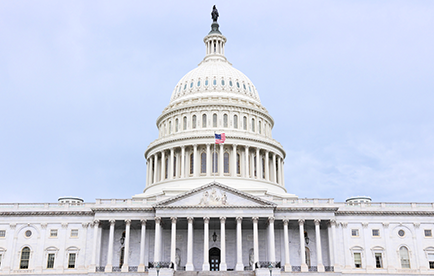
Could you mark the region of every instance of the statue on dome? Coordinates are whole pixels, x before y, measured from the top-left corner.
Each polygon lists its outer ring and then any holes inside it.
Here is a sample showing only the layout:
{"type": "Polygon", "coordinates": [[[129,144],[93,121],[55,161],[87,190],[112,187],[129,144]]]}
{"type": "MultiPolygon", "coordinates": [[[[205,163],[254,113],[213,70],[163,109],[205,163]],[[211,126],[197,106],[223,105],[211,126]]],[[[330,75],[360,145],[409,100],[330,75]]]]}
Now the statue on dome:
{"type": "Polygon", "coordinates": [[[211,16],[213,20],[213,22],[217,22],[219,15],[218,11],[215,5],[214,4],[213,9],[211,13],[211,16]]]}

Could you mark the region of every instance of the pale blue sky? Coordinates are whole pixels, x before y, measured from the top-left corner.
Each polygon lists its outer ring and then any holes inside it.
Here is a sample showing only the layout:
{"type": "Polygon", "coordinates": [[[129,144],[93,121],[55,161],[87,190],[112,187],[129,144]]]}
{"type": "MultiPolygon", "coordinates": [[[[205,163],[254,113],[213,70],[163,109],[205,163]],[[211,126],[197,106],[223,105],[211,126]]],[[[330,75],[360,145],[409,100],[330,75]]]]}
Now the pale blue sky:
{"type": "Polygon", "coordinates": [[[334,198],[337,202],[354,195],[369,195],[376,201],[433,201],[434,169],[434,1],[377,1],[190,1],[0,1],[0,183],[1,187],[0,202],[56,202],[59,196],[74,195],[93,202],[95,198],[128,198],[145,188],[146,165],[143,154],[148,144],[157,138],[156,119],[169,102],[172,91],[179,79],[202,60],[205,50],[202,39],[210,29],[212,4],[216,4],[220,13],[220,29],[227,38],[226,55],[231,63],[250,78],[258,90],[263,104],[275,119],[273,135],[286,149],[285,176],[287,191],[302,197],[334,198]]]}

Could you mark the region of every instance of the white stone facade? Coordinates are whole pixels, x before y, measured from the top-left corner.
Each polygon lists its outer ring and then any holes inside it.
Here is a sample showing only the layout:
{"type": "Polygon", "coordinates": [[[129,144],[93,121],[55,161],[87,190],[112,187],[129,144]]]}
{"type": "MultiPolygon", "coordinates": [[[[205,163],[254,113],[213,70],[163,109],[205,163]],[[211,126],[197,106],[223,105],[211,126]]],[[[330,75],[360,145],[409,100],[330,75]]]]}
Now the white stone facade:
{"type": "Polygon", "coordinates": [[[147,177],[145,190],[129,199],[97,199],[95,203],[85,203],[80,198],[64,197],[57,203],[33,204],[0,204],[0,274],[46,274],[141,273],[171,275],[176,271],[254,271],[258,275],[278,275],[299,272],[307,274],[377,274],[434,274],[434,203],[375,203],[366,197],[354,199],[345,203],[336,203],[331,199],[301,199],[285,190],[283,171],[285,152],[281,144],[272,138],[273,119],[261,104],[257,89],[246,76],[232,67],[224,55],[226,39],[218,30],[218,24],[213,22],[213,30],[205,37],[206,55],[198,67],[184,76],[175,87],[169,105],[157,119],[159,137],[146,149],[147,177]],[[214,132],[226,134],[226,143],[218,145],[214,144],[214,132]]]}

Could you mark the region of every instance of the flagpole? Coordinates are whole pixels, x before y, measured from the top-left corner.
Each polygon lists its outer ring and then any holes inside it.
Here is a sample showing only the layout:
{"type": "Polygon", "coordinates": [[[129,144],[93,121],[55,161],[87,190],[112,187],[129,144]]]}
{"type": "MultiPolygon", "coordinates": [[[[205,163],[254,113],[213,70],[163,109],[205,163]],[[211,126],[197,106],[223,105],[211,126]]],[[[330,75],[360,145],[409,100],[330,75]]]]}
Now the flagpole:
{"type": "Polygon", "coordinates": [[[216,143],[215,136],[215,131],[214,134],[214,143],[213,158],[213,165],[212,163],[213,167],[212,165],[213,169],[214,181],[215,183],[215,170],[216,172],[215,167],[216,164],[215,159],[215,141],[216,143]]]}

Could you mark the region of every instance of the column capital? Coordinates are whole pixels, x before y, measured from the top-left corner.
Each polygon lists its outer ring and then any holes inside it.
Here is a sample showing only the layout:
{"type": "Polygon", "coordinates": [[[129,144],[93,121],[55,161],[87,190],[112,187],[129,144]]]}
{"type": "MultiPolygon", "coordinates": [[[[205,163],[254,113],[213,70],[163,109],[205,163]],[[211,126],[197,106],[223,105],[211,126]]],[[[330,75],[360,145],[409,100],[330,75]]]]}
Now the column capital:
{"type": "Polygon", "coordinates": [[[68,223],[67,222],[63,222],[62,224],[61,222],[61,227],[63,228],[67,228],[68,227],[68,223]]]}
{"type": "Polygon", "coordinates": [[[336,219],[332,219],[331,218],[330,223],[332,226],[336,226],[337,222],[336,219]]]}
{"type": "Polygon", "coordinates": [[[82,225],[83,228],[88,228],[91,223],[87,222],[83,222],[82,225]]]}
{"type": "Polygon", "coordinates": [[[207,148],[210,147],[211,143],[206,143],[207,148]]]}
{"type": "Polygon", "coordinates": [[[314,221],[315,225],[319,225],[321,221],[321,219],[314,219],[314,221]]]}
{"type": "Polygon", "coordinates": [[[348,224],[347,222],[342,222],[340,223],[344,229],[345,228],[349,225],[348,224]]]}
{"type": "MultiPolygon", "coordinates": [[[[362,222],[362,224],[363,228],[367,228],[368,227],[368,223],[366,222],[362,222]]],[[[345,225],[345,227],[346,227],[346,226],[345,225]]]]}
{"type": "Polygon", "coordinates": [[[220,217],[220,222],[223,223],[226,221],[226,217],[220,217]]]}
{"type": "Polygon", "coordinates": [[[239,145],[236,144],[231,145],[234,147],[232,148],[235,148],[239,145]]]}
{"type": "Polygon", "coordinates": [[[299,225],[304,225],[305,221],[305,219],[299,219],[298,221],[299,225]]]}
{"type": "Polygon", "coordinates": [[[141,221],[141,225],[144,226],[145,226],[147,221],[148,220],[144,219],[139,220],[141,221]]]}
{"type": "Polygon", "coordinates": [[[274,223],[275,217],[270,216],[269,218],[268,216],[268,222],[270,223],[274,223]]]}
{"type": "Polygon", "coordinates": [[[283,223],[284,225],[288,225],[289,221],[289,219],[285,218],[284,220],[283,218],[283,223]]]}
{"type": "Polygon", "coordinates": [[[203,219],[205,223],[209,223],[210,219],[210,217],[203,217],[203,219]]]}
{"type": "Polygon", "coordinates": [[[172,223],[176,223],[177,221],[177,217],[171,217],[171,221],[172,223]]]}
{"type": "Polygon", "coordinates": [[[197,148],[198,144],[193,144],[193,147],[196,148],[197,148]]]}
{"type": "Polygon", "coordinates": [[[100,220],[96,219],[92,221],[93,228],[94,227],[98,227],[100,223],[100,220]]]}
{"type": "Polygon", "coordinates": [[[116,222],[116,220],[114,219],[109,219],[109,221],[110,225],[114,225],[116,222]]]}
{"type": "Polygon", "coordinates": [[[131,225],[131,219],[125,219],[125,224],[127,225],[131,225]]]}
{"type": "Polygon", "coordinates": [[[193,222],[194,218],[192,217],[187,217],[188,222],[193,222]]]}
{"type": "Polygon", "coordinates": [[[389,226],[389,222],[383,222],[382,224],[384,228],[388,228],[389,226]]]}
{"type": "Polygon", "coordinates": [[[420,227],[420,223],[418,222],[414,222],[413,224],[415,228],[419,228],[420,227]]]}
{"type": "Polygon", "coordinates": [[[185,145],[181,145],[181,149],[185,149],[186,146],[185,145]]]}
{"type": "Polygon", "coordinates": [[[243,219],[243,217],[238,217],[240,216],[236,217],[237,222],[241,222],[243,219]]]}
{"type": "Polygon", "coordinates": [[[170,151],[171,153],[174,152],[174,148],[170,148],[170,151]]]}
{"type": "Polygon", "coordinates": [[[252,221],[256,223],[258,222],[259,218],[260,217],[252,217],[252,221]]]}
{"type": "Polygon", "coordinates": [[[42,223],[40,224],[42,229],[46,229],[48,224],[46,223],[42,223]]]}
{"type": "Polygon", "coordinates": [[[161,217],[155,217],[154,219],[156,224],[159,223],[157,224],[161,223],[161,217]]]}

